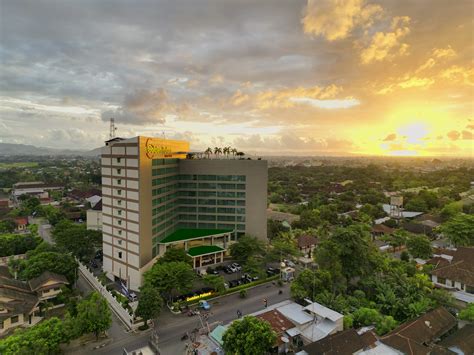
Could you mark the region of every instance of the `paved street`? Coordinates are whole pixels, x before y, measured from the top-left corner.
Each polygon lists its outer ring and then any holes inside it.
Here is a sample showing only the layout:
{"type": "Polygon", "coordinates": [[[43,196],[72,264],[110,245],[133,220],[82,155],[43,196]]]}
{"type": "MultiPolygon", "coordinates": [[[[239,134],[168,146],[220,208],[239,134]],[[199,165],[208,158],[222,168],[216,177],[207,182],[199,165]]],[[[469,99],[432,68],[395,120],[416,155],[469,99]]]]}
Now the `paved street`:
{"type": "MultiPolygon", "coordinates": [[[[271,283],[258,286],[249,290],[247,299],[240,299],[238,294],[226,296],[211,302],[212,306],[209,323],[220,321],[224,324],[236,318],[236,313],[239,308],[244,315],[263,309],[263,299],[266,298],[269,305],[277,303],[289,298],[289,286],[287,285],[281,288],[284,293],[278,294],[279,288],[271,283]]],[[[160,349],[164,355],[170,355],[181,354],[184,350],[185,342],[180,339],[183,334],[187,331],[191,331],[195,328],[200,326],[200,322],[197,316],[189,317],[186,315],[173,315],[166,309],[155,323],[156,328],[160,337],[160,349]]],[[[127,333],[121,326],[118,320],[114,317],[114,325],[109,332],[110,340],[106,340],[87,346],[67,352],[69,354],[121,354],[123,349],[132,350],[147,344],[150,332],[140,333],[127,333]],[[107,343],[104,347],[96,350],[91,348],[103,343],[107,343]]]]}

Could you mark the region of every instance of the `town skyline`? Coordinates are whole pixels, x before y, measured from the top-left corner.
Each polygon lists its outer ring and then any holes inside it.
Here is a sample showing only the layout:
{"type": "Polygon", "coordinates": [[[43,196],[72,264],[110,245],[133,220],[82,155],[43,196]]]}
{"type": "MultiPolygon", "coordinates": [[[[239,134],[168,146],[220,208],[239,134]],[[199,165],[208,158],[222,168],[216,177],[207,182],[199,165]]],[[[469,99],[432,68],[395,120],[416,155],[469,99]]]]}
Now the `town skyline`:
{"type": "Polygon", "coordinates": [[[63,149],[73,146],[78,149],[91,149],[101,146],[108,137],[108,119],[115,117],[118,136],[129,137],[140,135],[189,140],[195,149],[230,145],[244,151],[264,155],[456,156],[473,157],[474,124],[472,51],[473,44],[470,2],[420,1],[355,1],[301,1],[222,2],[208,1],[193,2],[127,3],[115,6],[110,2],[68,3],[18,1],[2,4],[2,37],[2,83],[0,98],[0,142],[24,144],[63,149]]]}

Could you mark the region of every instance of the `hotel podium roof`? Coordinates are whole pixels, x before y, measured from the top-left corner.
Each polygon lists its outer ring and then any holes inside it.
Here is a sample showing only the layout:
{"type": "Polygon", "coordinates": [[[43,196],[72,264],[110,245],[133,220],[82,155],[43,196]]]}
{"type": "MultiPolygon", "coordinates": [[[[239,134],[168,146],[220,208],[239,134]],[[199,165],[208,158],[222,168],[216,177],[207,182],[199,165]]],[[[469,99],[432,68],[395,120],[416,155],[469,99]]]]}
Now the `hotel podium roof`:
{"type": "Polygon", "coordinates": [[[191,248],[186,252],[192,257],[194,257],[204,255],[211,254],[224,251],[224,249],[218,246],[210,245],[201,245],[203,246],[199,246],[191,248]]]}
{"type": "Polygon", "coordinates": [[[166,237],[159,242],[162,244],[177,242],[206,237],[228,233],[234,231],[230,229],[179,229],[174,232],[166,237]]]}

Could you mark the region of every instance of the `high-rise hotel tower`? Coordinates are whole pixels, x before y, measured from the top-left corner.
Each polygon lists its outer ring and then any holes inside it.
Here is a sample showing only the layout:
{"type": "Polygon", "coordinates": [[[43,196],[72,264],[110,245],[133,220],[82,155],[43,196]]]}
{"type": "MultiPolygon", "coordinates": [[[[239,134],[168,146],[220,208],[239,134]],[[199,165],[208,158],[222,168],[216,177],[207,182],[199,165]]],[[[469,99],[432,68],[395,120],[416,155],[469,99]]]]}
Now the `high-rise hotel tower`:
{"type": "Polygon", "coordinates": [[[218,159],[197,158],[189,152],[189,142],[139,136],[131,139],[114,138],[108,141],[102,151],[103,237],[104,270],[110,279],[120,280],[135,291],[142,283],[143,273],[151,267],[157,258],[161,257],[169,247],[184,248],[193,261],[195,269],[222,262],[230,245],[243,233],[266,239],[267,177],[268,179],[267,162],[262,160],[235,159],[231,156],[218,159]]]}

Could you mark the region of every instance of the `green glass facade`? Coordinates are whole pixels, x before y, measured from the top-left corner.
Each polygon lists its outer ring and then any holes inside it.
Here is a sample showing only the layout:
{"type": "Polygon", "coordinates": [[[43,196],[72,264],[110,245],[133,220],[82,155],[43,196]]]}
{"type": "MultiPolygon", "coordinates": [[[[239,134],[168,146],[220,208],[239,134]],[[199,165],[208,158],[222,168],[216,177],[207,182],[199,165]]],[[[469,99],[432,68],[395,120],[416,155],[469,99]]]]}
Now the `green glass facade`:
{"type": "Polygon", "coordinates": [[[179,173],[179,159],[153,159],[152,164],[152,233],[153,257],[157,255],[159,242],[178,229],[216,229],[235,230],[237,234],[243,234],[245,230],[246,180],[246,175],[207,175],[199,174],[187,175],[179,173]]]}

